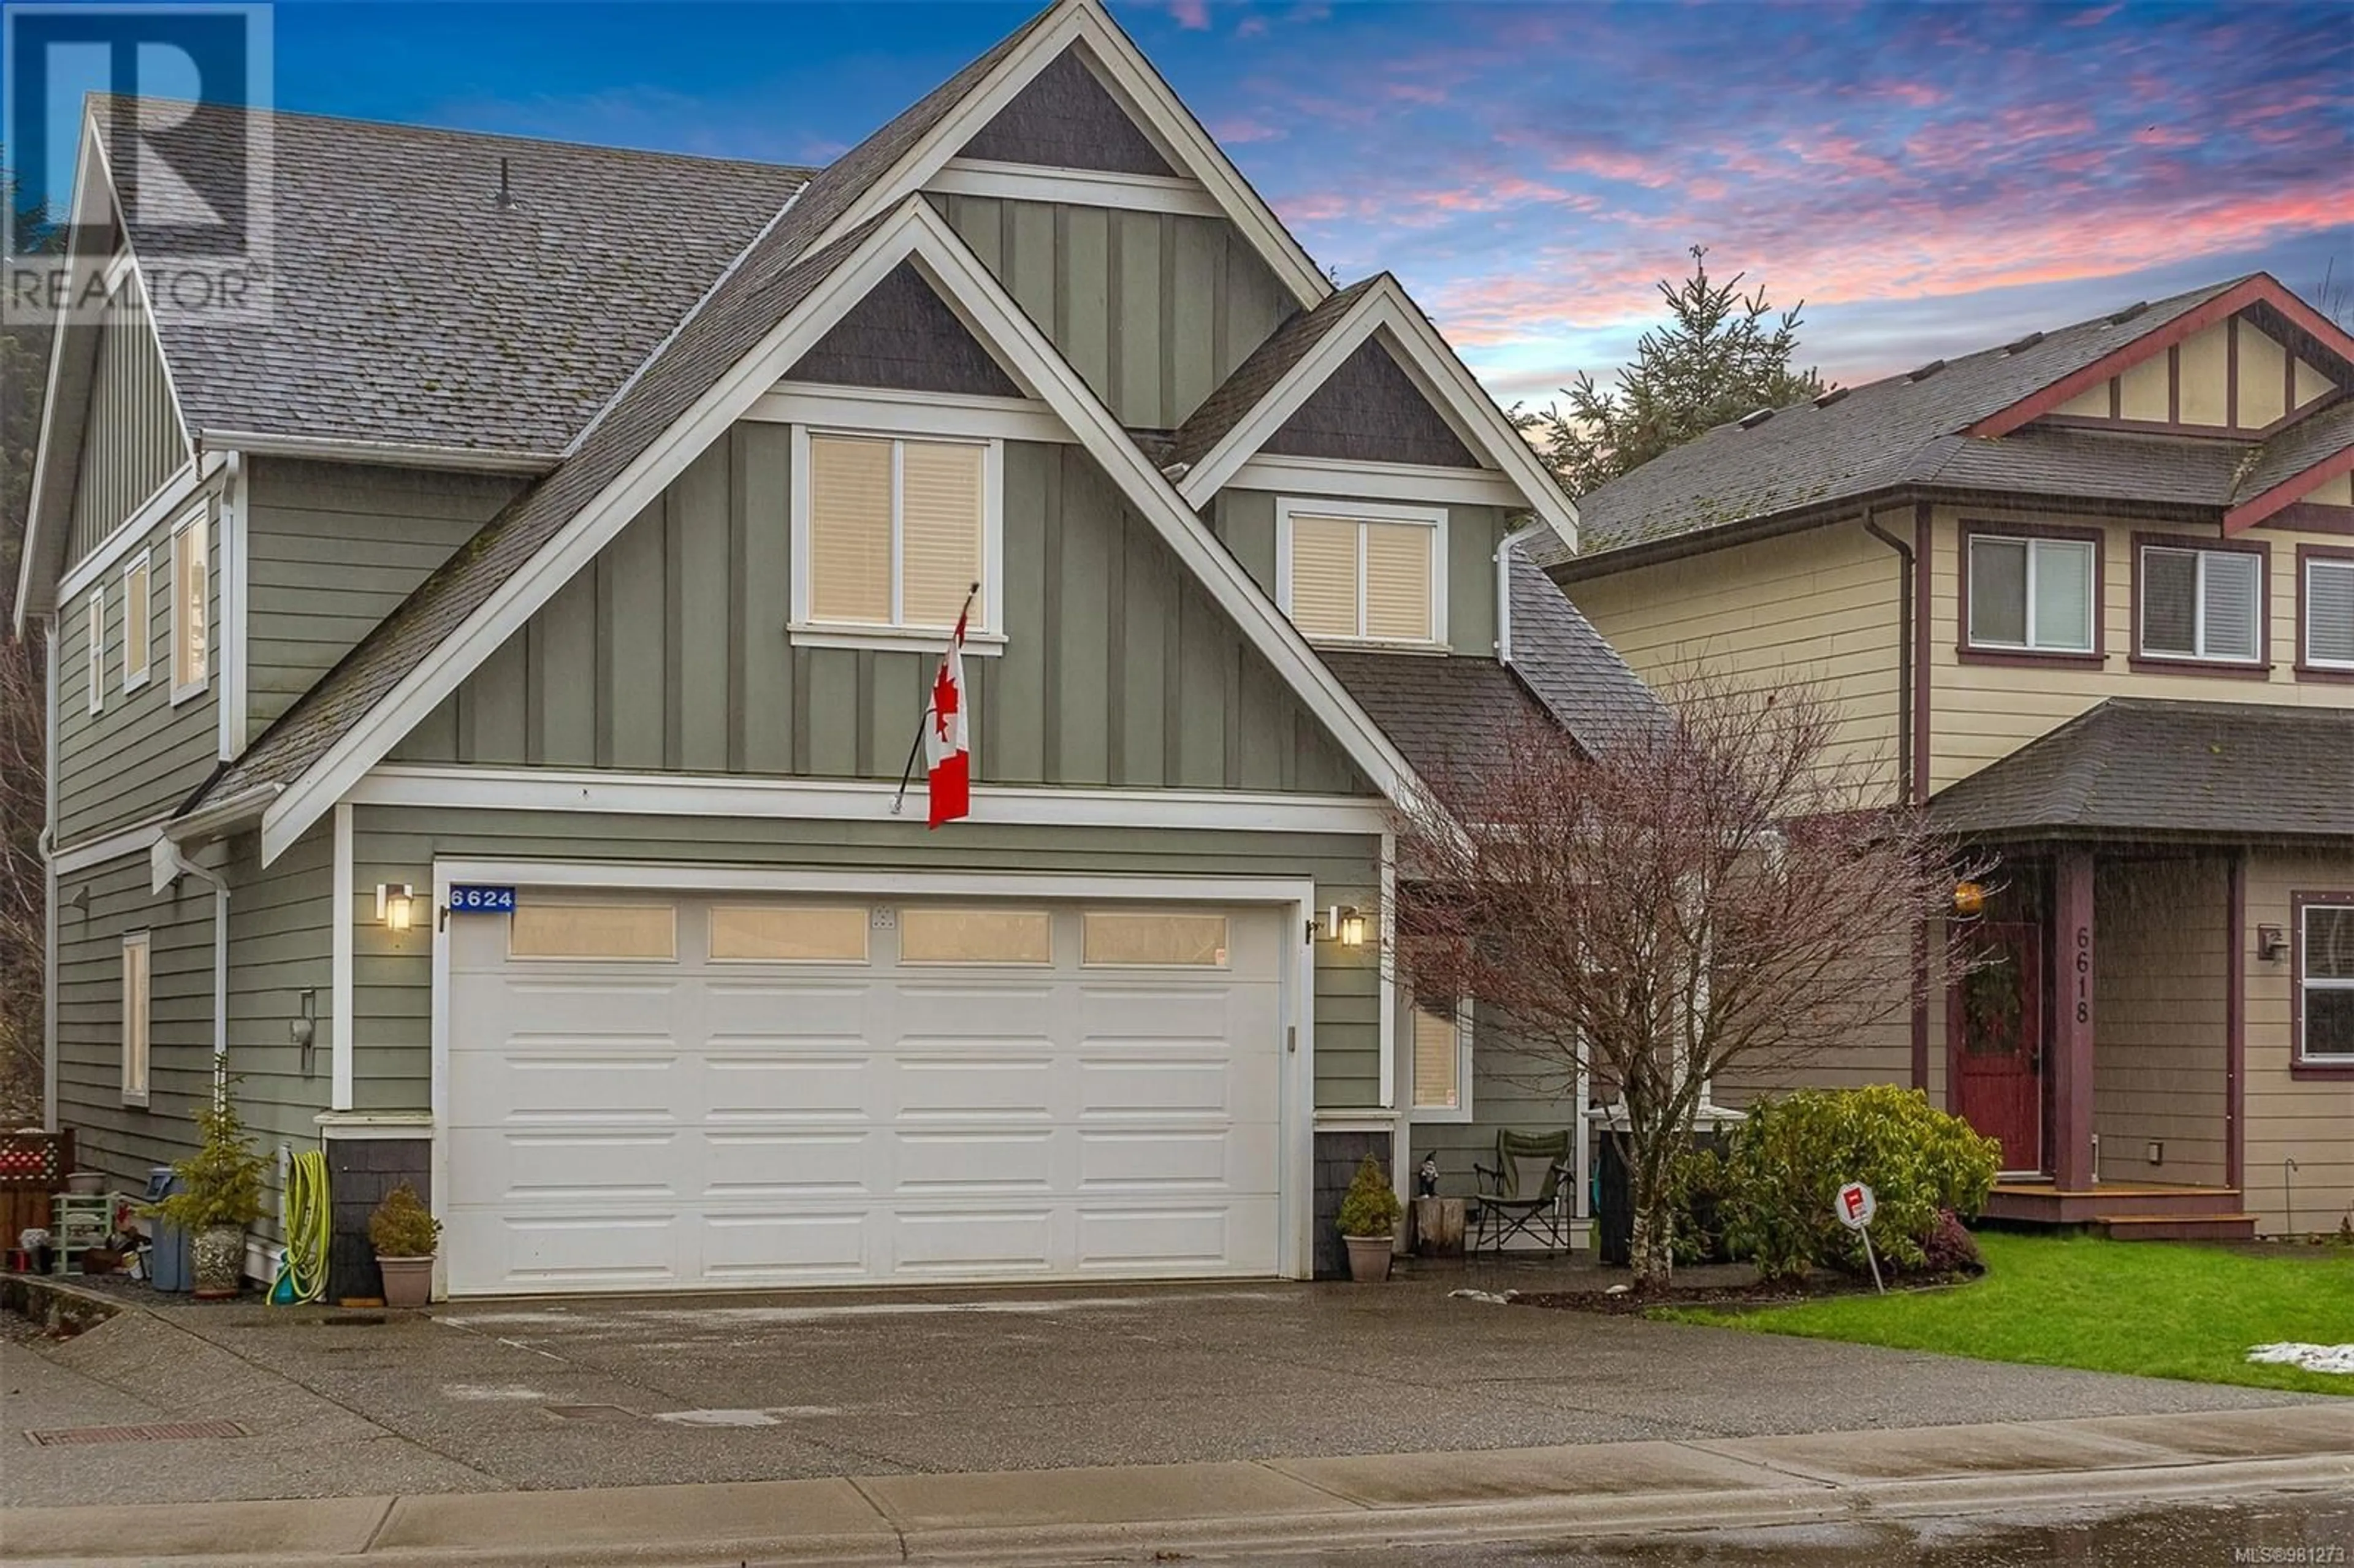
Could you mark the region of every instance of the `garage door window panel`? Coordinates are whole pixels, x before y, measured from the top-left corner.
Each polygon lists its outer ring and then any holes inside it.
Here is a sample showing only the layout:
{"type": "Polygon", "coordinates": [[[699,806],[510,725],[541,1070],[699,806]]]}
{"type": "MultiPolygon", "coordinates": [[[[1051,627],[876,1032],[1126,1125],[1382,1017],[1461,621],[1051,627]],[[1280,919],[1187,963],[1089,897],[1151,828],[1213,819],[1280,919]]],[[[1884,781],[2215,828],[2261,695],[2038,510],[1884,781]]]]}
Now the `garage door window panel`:
{"type": "Polygon", "coordinates": [[[902,964],[959,966],[1048,966],[1054,961],[1052,913],[1044,910],[985,908],[907,908],[899,912],[900,958],[902,964]]]}
{"type": "Polygon", "coordinates": [[[864,964],[869,959],[868,935],[871,919],[867,907],[740,905],[718,905],[709,914],[709,955],[715,962],[821,963],[864,964]]]}
{"type": "Polygon", "coordinates": [[[1087,967],[1177,968],[1227,968],[1229,959],[1227,919],[1224,915],[1156,912],[1094,911],[1083,916],[1082,962],[1087,967]]]}
{"type": "Polygon", "coordinates": [[[675,908],[668,905],[575,904],[525,903],[510,917],[509,955],[521,959],[674,962],[676,956],[675,908]]]}

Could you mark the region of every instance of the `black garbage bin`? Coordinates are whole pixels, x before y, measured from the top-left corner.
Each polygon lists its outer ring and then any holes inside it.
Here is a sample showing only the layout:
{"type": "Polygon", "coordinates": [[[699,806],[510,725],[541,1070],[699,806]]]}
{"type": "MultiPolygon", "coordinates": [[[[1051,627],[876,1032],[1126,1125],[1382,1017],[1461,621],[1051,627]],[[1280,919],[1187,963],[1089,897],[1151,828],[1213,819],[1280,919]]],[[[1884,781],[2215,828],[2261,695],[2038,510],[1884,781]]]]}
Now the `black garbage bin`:
{"type": "MultiPolygon", "coordinates": [[[[1623,1132],[1604,1132],[1596,1155],[1596,1226],[1599,1258],[1603,1266],[1623,1267],[1631,1264],[1632,1200],[1623,1132]]],[[[1694,1222],[1710,1242],[1705,1262],[1727,1261],[1713,1199],[1703,1199],[1694,1203],[1694,1222]]],[[[1716,1150],[1724,1135],[1716,1129],[1695,1134],[1691,1141],[1696,1150],[1716,1150]]]]}

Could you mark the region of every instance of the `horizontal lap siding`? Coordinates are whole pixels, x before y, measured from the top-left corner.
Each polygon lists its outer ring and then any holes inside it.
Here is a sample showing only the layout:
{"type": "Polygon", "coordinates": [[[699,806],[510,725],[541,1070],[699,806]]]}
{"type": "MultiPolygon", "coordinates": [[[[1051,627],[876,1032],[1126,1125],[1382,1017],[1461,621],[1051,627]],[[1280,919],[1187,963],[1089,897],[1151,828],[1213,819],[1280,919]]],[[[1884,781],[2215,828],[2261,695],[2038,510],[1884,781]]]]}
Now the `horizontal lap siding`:
{"type": "MultiPolygon", "coordinates": [[[[798,647],[790,643],[789,429],[747,422],[715,445],[392,753],[395,759],[896,780],[920,720],[934,657],[925,653],[798,647]]],[[[1069,445],[1011,442],[1005,450],[1004,558],[1007,641],[1001,653],[967,658],[974,778],[985,783],[1368,793],[1368,787],[1318,723],[1083,451],[1069,445]]]]}
{"type": "Polygon", "coordinates": [[[221,673],[221,578],[217,525],[204,531],[213,542],[208,565],[211,683],[205,691],[175,705],[171,699],[171,535],[186,508],[155,524],[142,545],[150,556],[149,677],[143,686],[122,692],[124,606],[121,563],[104,573],[105,635],[103,709],[99,715],[89,713],[87,611],[90,589],[60,606],[58,621],[57,842],[61,849],[174,810],[211,774],[219,751],[217,696],[221,673]]]}
{"type": "Polygon", "coordinates": [[[2101,863],[2095,875],[2096,966],[2094,1128],[2100,1140],[2099,1175],[2105,1180],[2224,1184],[2227,1179],[2228,1015],[2226,970],[2227,866],[2220,858],[2101,863]],[[2160,1141],[2162,1163],[2150,1163],[2147,1146],[2160,1141]]]}
{"type": "Polygon", "coordinates": [[[514,479],[264,460],[256,461],[249,482],[248,706],[252,733],[258,736],[491,518],[519,486],[514,479]]]}
{"type": "Polygon", "coordinates": [[[97,334],[84,439],[76,473],[68,556],[70,563],[81,561],[187,461],[189,453],[161,355],[143,304],[124,304],[111,312],[108,320],[93,327],[66,329],[97,334]]]}
{"type": "Polygon", "coordinates": [[[2242,958],[2247,975],[2245,1085],[2246,1152],[2243,1183],[2248,1206],[2266,1231],[2332,1231],[2354,1206],[2354,1078],[2297,1078],[2291,1072],[2291,959],[2264,960],[2255,956],[2256,927],[2270,924],[2296,938],[2290,919],[2292,894],[2354,891],[2354,853],[2258,852],[2250,856],[2242,958]]]}
{"type": "Polygon", "coordinates": [[[1929,645],[1932,791],[1937,790],[2005,757],[2110,697],[2135,697],[2239,703],[2275,703],[2344,707],[2349,700],[2345,685],[2297,681],[2294,669],[2297,632],[2296,546],[2304,543],[2344,546],[2346,536],[2262,529],[2241,538],[2270,545],[2270,577],[2266,590],[2272,664],[2267,678],[2132,668],[2134,533],[2192,535],[2198,530],[2072,515],[1939,506],[1935,513],[1929,645]],[[1961,661],[1959,528],[1964,518],[1996,533],[2004,522],[2103,530],[2101,624],[2105,659],[2101,666],[1987,664],[1961,661]]]}
{"type": "MultiPolygon", "coordinates": [[[[1675,684],[1704,670],[1746,681],[1813,682],[1841,715],[1833,754],[1843,765],[1865,768],[1893,792],[1899,754],[1900,567],[1897,555],[1854,523],[1845,523],[1573,583],[1568,596],[1645,681],[1672,700],[1675,684]]],[[[1882,514],[1880,524],[1900,538],[1911,539],[1912,517],[1882,514]]]]}
{"type": "Polygon", "coordinates": [[[936,193],[929,197],[999,281],[1126,426],[1171,429],[1182,422],[1294,309],[1282,286],[1235,228],[1225,219],[936,193]]]}
{"type": "MultiPolygon", "coordinates": [[[[429,886],[437,857],[905,871],[1065,873],[1133,877],[1138,894],[1150,894],[1153,878],[1170,876],[1313,878],[1317,902],[1371,907],[1378,895],[1379,841],[1354,836],[956,826],[932,833],[917,825],[366,808],[356,810],[354,874],[355,1097],[360,1110],[422,1110],[430,1105],[431,934],[425,927],[396,937],[373,919],[372,887],[387,881],[429,886]]],[[[1352,952],[1325,942],[1317,946],[1315,1061],[1318,1104],[1326,1107],[1372,1105],[1378,1100],[1378,969],[1370,947],[1352,952]]]]}

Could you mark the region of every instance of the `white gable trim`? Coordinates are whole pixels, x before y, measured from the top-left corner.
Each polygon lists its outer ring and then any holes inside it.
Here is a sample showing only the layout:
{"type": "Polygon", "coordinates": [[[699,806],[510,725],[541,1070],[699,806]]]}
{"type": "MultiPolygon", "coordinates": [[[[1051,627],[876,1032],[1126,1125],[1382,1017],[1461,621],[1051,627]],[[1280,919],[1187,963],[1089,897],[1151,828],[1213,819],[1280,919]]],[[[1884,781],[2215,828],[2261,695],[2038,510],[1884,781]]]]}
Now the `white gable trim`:
{"type": "Polygon", "coordinates": [[[1404,463],[1366,463],[1352,461],[1262,453],[1245,461],[1229,479],[1229,485],[1248,489],[1338,498],[1433,503],[1493,505],[1512,510],[1529,506],[1519,486],[1498,471],[1404,463]]]}
{"type": "Polygon", "coordinates": [[[1459,473],[1485,472],[1509,482],[1519,497],[1518,503],[1533,509],[1572,549],[1576,547],[1576,512],[1538,457],[1394,279],[1384,273],[1230,431],[1182,476],[1177,488],[1191,506],[1204,506],[1256,459],[1261,447],[1364,342],[1383,331],[1405,369],[1456,432],[1489,467],[1459,473]]]}
{"type": "Polygon", "coordinates": [[[970,94],[904,153],[896,167],[865,192],[808,248],[812,253],[907,196],[931,185],[946,165],[1036,74],[1074,42],[1085,44],[1099,79],[1182,173],[1200,182],[1224,217],[1235,223],[1300,306],[1311,306],[1332,293],[1332,285],[1199,122],[1096,0],[1063,0],[970,94]]]}
{"type": "Polygon", "coordinates": [[[728,427],[752,410],[800,356],[900,262],[913,260],[940,296],[1024,387],[1059,416],[1227,614],[1382,793],[1395,801],[1418,787],[1405,760],[1317,658],[1289,623],[1129,438],[1114,417],[919,195],[906,201],[754,349],[737,363],[367,713],[270,806],[262,823],[262,863],[270,863],[359,783],[387,752],[567,582],[728,427]]]}
{"type": "Polygon", "coordinates": [[[1189,178],[1055,168],[965,157],[952,157],[924,188],[945,195],[965,195],[1210,217],[1225,217],[1225,209],[1198,181],[1189,178]]]}

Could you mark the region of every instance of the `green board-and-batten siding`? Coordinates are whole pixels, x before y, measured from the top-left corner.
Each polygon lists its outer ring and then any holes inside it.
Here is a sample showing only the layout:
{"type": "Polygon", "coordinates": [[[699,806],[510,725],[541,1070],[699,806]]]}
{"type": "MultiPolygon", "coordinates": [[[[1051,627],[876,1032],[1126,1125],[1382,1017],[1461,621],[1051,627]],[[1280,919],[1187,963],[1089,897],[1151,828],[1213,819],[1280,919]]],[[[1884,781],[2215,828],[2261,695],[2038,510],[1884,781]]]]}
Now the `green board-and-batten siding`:
{"type": "MultiPolygon", "coordinates": [[[[461,858],[641,864],[661,863],[902,873],[999,872],[1080,874],[1133,879],[1141,894],[1157,876],[1313,878],[1319,903],[1373,907],[1378,897],[1379,839],[1366,835],[1013,827],[969,822],[931,832],[919,824],[371,807],[355,808],[355,1097],[359,1110],[423,1110],[429,1105],[432,934],[424,927],[396,936],[373,918],[372,888],[384,881],[430,886],[436,859],[461,858]]],[[[1372,1106],[1378,1098],[1379,969],[1372,945],[1352,950],[1320,942],[1316,946],[1315,1068],[1317,1105],[1325,1108],[1372,1106]]]]}
{"type": "MultiPolygon", "coordinates": [[[[1507,530],[1508,514],[1499,507],[1473,504],[1433,505],[1446,514],[1447,641],[1451,652],[1484,658],[1494,657],[1496,632],[1496,551],[1507,530]]],[[[1271,597],[1277,594],[1277,494],[1230,487],[1218,494],[1209,514],[1214,532],[1259,586],[1271,597]]],[[[1344,515],[1350,507],[1347,499],[1318,497],[1344,515]]]]}
{"type": "Polygon", "coordinates": [[[1293,311],[1295,303],[1237,229],[1223,218],[1129,211],[995,197],[932,194],[931,199],[981,260],[1127,427],[1172,429],[1293,311]]]}
{"type": "MultiPolygon", "coordinates": [[[[790,641],[789,429],[747,421],[714,446],[393,751],[393,760],[896,779],[923,712],[933,654],[799,646],[790,641]]],[[[974,777],[980,782],[1371,794],[1335,743],[1078,447],[1009,441],[1004,455],[1005,646],[998,655],[967,657],[974,777]]]]}
{"type": "Polygon", "coordinates": [[[520,488],[518,479],[257,459],[249,479],[248,710],[251,736],[259,736],[501,508],[520,488]]]}
{"type": "Polygon", "coordinates": [[[171,540],[174,525],[187,515],[186,509],[157,521],[140,546],[151,562],[149,590],[149,675],[143,686],[123,692],[124,577],[119,565],[104,573],[100,583],[58,606],[56,846],[62,849],[176,809],[217,764],[221,582],[217,524],[203,531],[211,543],[208,576],[211,672],[207,689],[175,705],[171,701],[171,540]],[[93,591],[105,596],[102,712],[90,713],[88,604],[93,591]]]}
{"type": "Polygon", "coordinates": [[[75,471],[68,566],[86,557],[189,459],[189,444],[182,428],[161,354],[143,305],[127,298],[95,326],[65,329],[96,334],[84,435],[75,471]]]}

